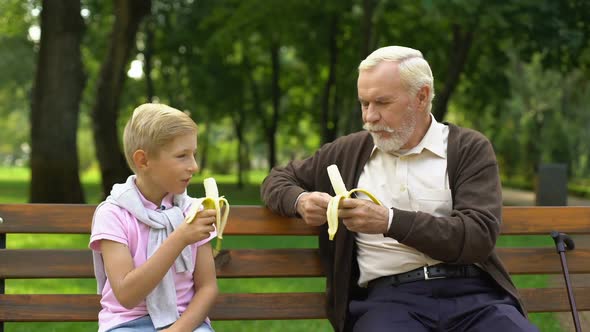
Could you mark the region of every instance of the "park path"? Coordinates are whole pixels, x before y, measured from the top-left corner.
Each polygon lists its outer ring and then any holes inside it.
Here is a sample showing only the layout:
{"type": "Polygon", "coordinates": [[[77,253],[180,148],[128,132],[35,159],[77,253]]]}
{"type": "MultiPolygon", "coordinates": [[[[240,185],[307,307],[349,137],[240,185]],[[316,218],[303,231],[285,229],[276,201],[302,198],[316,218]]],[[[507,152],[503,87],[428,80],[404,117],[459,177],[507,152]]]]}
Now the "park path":
{"type": "MultiPolygon", "coordinates": [[[[503,188],[503,197],[504,205],[517,205],[528,206],[535,205],[535,192],[505,188],[503,188]]],[[[565,312],[563,313],[558,313],[557,316],[562,326],[564,331],[575,331],[571,312],[565,312]]],[[[579,274],[577,275],[572,275],[570,279],[573,287],[590,287],[590,275],[586,274],[579,274]]],[[[582,330],[590,330],[590,311],[579,312],[579,316],[582,330]]],[[[568,206],[590,206],[590,199],[584,199],[570,196],[567,200],[568,206]]],[[[577,248],[590,248],[590,236],[573,236],[577,248]]],[[[550,286],[565,287],[565,283],[563,274],[554,276],[550,280],[550,286]]]]}

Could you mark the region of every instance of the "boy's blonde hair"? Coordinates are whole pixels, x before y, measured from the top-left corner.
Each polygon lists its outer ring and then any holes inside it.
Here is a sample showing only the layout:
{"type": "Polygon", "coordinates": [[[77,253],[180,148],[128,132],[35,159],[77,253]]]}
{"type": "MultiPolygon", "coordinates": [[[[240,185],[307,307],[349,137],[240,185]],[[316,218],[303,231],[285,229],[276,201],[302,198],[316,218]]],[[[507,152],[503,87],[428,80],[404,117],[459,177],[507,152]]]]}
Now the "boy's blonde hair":
{"type": "Polygon", "coordinates": [[[139,106],[134,110],[132,115],[125,127],[123,137],[123,142],[125,155],[128,165],[136,173],[136,168],[133,161],[133,154],[138,150],[143,150],[147,153],[157,156],[161,148],[179,136],[197,133],[197,125],[186,113],[171,107],[164,104],[152,103],[147,103],[139,106]]]}

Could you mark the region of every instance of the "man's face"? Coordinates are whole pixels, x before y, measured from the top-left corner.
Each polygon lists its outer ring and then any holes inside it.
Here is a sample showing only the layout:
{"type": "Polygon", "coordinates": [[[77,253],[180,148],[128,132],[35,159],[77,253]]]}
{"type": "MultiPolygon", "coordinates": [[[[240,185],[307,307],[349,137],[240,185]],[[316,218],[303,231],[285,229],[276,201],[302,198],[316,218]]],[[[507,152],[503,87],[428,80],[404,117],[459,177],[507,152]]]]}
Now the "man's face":
{"type": "Polygon", "coordinates": [[[364,70],[359,73],[357,85],[359,100],[362,111],[363,128],[370,132],[377,147],[386,152],[392,152],[413,147],[409,145],[419,120],[415,104],[399,77],[398,65],[393,62],[383,62],[368,70],[364,70]]]}

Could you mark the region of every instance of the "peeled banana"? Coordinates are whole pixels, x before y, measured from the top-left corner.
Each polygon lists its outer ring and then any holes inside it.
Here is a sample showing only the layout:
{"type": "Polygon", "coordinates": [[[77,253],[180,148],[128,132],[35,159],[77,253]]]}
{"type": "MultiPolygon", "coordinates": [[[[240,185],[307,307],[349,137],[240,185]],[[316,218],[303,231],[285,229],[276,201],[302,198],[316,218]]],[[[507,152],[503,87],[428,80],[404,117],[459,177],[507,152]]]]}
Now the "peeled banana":
{"type": "Polygon", "coordinates": [[[330,199],[328,205],[326,214],[327,214],[329,240],[333,240],[338,228],[338,212],[340,201],[349,197],[356,192],[360,192],[366,195],[374,202],[380,205],[382,205],[380,201],[371,193],[364,189],[357,188],[347,191],[347,190],[337,166],[334,164],[327,167],[328,175],[331,183],[336,195],[330,199]]]}
{"type": "Polygon", "coordinates": [[[227,222],[230,206],[227,200],[223,196],[219,196],[218,188],[215,179],[211,177],[204,179],[205,197],[199,198],[195,198],[190,210],[187,214],[185,221],[187,223],[191,223],[195,218],[198,213],[201,206],[202,205],[204,209],[216,209],[216,225],[217,237],[216,246],[213,253],[217,254],[221,249],[221,245],[222,235],[227,222]]]}

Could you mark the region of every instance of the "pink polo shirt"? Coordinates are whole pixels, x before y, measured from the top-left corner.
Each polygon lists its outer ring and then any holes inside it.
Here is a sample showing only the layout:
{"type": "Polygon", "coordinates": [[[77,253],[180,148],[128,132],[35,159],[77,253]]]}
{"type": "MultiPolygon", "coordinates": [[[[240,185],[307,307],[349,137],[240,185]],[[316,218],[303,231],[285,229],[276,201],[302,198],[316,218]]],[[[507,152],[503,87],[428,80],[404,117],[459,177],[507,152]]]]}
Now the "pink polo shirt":
{"type": "MultiPolygon", "coordinates": [[[[129,248],[135,266],[141,266],[147,259],[147,246],[150,227],[138,220],[126,210],[113,204],[105,203],[96,211],[94,223],[91,234],[89,247],[93,250],[100,252],[100,240],[106,239],[124,244],[129,248]]],[[[118,303],[108,278],[102,292],[101,304],[102,308],[98,316],[99,332],[105,331],[124,322],[148,315],[145,299],[132,309],[127,309],[118,303]]],[[[174,264],[171,268],[174,273],[174,279],[176,287],[177,307],[180,314],[185,311],[195,293],[193,275],[194,270],[176,274],[174,264]]],[[[212,232],[210,237],[191,246],[193,257],[196,263],[196,255],[198,246],[208,242],[216,236],[216,232],[212,232]]],[[[157,206],[143,197],[140,192],[140,198],[147,209],[157,210],[157,206]]],[[[161,204],[168,209],[173,206],[171,194],[165,197],[161,204]]]]}

